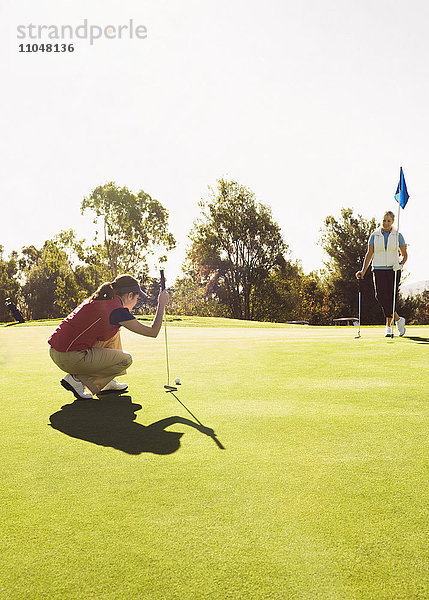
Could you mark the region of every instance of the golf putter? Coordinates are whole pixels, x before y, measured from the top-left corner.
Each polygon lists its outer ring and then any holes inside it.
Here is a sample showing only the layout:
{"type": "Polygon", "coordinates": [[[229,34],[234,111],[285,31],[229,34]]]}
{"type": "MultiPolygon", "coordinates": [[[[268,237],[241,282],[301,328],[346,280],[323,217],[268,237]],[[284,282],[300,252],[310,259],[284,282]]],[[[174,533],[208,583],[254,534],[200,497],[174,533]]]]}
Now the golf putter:
{"type": "MultiPolygon", "coordinates": [[[[164,308],[164,329],[165,345],[166,359],[167,379],[167,383],[164,387],[166,392],[170,392],[177,391],[177,387],[173,386],[170,386],[169,358],[168,353],[167,329],[166,316],[166,308],[164,308]]],[[[160,270],[161,290],[165,290],[165,279],[164,270],[160,270]]]]}
{"type": "MultiPolygon", "coordinates": [[[[189,409],[174,393],[178,390],[178,388],[170,385],[169,361],[168,354],[167,332],[166,319],[166,310],[164,310],[164,323],[165,343],[166,355],[167,377],[167,383],[164,387],[166,393],[171,393],[175,398],[187,412],[191,415],[198,425],[204,429],[208,429],[201,422],[189,409]]],[[[206,435],[209,435],[220,449],[226,449],[218,439],[214,431],[212,430],[206,435]]],[[[161,286],[161,290],[165,290],[165,281],[164,270],[160,270],[161,286]]]]}

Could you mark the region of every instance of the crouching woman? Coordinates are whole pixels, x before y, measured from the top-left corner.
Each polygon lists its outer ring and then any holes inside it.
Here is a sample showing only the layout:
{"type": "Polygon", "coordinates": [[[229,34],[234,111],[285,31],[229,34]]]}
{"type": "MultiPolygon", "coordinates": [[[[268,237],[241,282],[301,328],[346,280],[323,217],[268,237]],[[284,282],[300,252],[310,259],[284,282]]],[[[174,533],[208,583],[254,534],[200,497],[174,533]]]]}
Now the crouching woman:
{"type": "Polygon", "coordinates": [[[104,393],[122,393],[128,388],[127,384],[116,381],[115,377],[126,374],[126,370],[132,363],[132,356],[122,350],[120,335],[121,326],[141,335],[156,338],[161,327],[164,310],[170,299],[169,293],[164,290],[160,292],[155,316],[151,326],[141,324],[131,313],[139,297],[146,297],[137,280],[129,275],[120,275],[112,282],[102,284],[94,294],[86,300],[62,321],[49,338],[50,355],[54,363],[67,374],[60,382],[63,387],[74,394],[77,399],[85,400],[104,393]]]}

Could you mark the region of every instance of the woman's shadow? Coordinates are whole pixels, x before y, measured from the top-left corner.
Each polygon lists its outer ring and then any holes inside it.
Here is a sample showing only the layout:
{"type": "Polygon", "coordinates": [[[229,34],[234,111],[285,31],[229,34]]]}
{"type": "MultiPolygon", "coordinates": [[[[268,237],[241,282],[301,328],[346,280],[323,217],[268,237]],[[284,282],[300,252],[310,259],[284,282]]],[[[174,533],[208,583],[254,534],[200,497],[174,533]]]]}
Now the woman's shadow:
{"type": "Polygon", "coordinates": [[[168,426],[178,423],[187,425],[207,435],[212,436],[213,431],[188,419],[176,416],[166,418],[146,426],[136,423],[136,411],[140,410],[143,406],[132,403],[131,396],[108,396],[100,400],[75,401],[62,407],[60,411],[53,413],[50,417],[50,426],[55,429],[69,436],[103,446],[117,449],[129,454],[136,455],[146,452],[162,455],[172,454],[180,448],[180,439],[184,433],[165,431],[168,426]]]}
{"type": "Polygon", "coordinates": [[[416,342],[422,344],[429,344],[429,337],[411,336],[404,336],[405,338],[416,342]]]}

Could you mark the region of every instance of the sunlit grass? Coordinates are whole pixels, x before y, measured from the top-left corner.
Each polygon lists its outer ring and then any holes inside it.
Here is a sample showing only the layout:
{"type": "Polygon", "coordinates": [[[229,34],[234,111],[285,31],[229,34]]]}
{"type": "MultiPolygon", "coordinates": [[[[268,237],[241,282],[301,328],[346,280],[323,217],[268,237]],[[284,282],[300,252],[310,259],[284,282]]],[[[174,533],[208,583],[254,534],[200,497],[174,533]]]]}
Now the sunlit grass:
{"type": "Polygon", "coordinates": [[[58,385],[62,374],[49,359],[46,341],[53,326],[13,326],[0,330],[0,363],[6,384],[2,391],[1,482],[1,559],[0,597],[17,599],[82,600],[258,599],[421,600],[427,597],[426,535],[427,527],[427,426],[429,378],[427,370],[429,327],[409,328],[405,339],[385,340],[382,328],[362,328],[362,339],[354,340],[356,328],[214,326],[191,318],[186,328],[173,321],[169,330],[171,376],[183,379],[177,396],[205,426],[213,427],[226,450],[221,450],[211,438],[186,421],[191,415],[163,388],[166,378],[163,334],[156,341],[124,332],[123,345],[135,358],[126,378],[130,392],[122,398],[74,404],[72,396],[58,385]]]}

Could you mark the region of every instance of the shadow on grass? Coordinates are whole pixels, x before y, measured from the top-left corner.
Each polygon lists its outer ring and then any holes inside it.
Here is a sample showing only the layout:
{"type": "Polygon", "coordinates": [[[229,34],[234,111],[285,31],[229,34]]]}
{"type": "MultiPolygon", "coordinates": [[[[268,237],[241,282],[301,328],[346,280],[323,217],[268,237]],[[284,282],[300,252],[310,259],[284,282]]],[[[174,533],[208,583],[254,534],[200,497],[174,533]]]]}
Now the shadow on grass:
{"type": "Polygon", "coordinates": [[[60,411],[50,415],[50,426],[55,429],[71,437],[87,441],[102,446],[114,448],[135,456],[142,453],[152,453],[160,455],[167,455],[176,452],[180,447],[180,440],[183,433],[164,430],[175,423],[187,425],[211,437],[213,431],[188,419],[177,416],[166,418],[146,426],[135,422],[137,411],[141,409],[141,405],[133,403],[130,396],[108,396],[100,400],[75,401],[62,407],[60,411]]]}
{"type": "Polygon", "coordinates": [[[403,336],[407,339],[414,341],[418,343],[427,344],[429,344],[429,337],[410,336],[403,336]]]}

